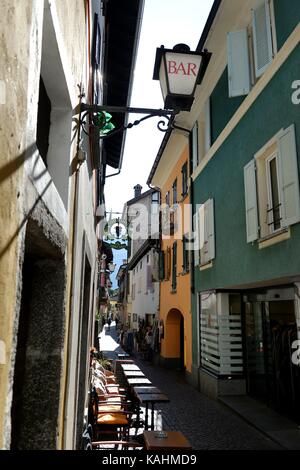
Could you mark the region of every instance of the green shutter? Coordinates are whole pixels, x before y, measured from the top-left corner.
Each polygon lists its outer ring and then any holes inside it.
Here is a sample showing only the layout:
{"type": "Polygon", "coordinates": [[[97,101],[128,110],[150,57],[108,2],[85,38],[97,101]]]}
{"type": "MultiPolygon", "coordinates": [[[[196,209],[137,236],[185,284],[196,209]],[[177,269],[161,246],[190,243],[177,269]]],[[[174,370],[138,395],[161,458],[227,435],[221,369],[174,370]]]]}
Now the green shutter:
{"type": "Polygon", "coordinates": [[[177,242],[174,242],[173,246],[173,250],[172,269],[172,290],[175,291],[177,286],[177,242]]]}
{"type": "Polygon", "coordinates": [[[165,279],[165,255],[164,251],[160,251],[159,256],[159,280],[162,281],[165,279]]]}

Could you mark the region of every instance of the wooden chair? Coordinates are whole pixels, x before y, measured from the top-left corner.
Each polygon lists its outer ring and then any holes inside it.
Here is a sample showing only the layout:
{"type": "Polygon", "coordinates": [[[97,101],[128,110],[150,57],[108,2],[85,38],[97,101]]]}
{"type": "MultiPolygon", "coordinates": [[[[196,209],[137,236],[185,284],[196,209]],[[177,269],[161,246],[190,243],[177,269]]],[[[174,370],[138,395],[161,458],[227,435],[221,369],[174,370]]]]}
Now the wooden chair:
{"type": "Polygon", "coordinates": [[[119,402],[114,404],[108,403],[99,404],[99,398],[96,389],[93,389],[90,397],[90,403],[92,420],[93,434],[98,441],[100,434],[110,434],[126,440],[129,436],[129,429],[131,425],[132,415],[134,413],[127,409],[126,403],[119,402]]]}

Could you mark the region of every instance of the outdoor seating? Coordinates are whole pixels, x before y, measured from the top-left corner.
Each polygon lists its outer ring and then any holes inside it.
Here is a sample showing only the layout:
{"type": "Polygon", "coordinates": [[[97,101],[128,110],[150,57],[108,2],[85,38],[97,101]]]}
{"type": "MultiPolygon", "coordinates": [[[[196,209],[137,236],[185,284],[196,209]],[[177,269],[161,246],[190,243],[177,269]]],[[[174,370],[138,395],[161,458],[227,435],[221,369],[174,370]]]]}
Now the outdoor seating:
{"type": "Polygon", "coordinates": [[[98,395],[95,389],[93,389],[90,398],[90,405],[93,431],[93,435],[98,441],[103,434],[107,434],[119,437],[120,438],[128,438],[129,434],[129,430],[133,413],[126,408],[126,403],[106,404],[101,405],[99,399],[98,395]]]}

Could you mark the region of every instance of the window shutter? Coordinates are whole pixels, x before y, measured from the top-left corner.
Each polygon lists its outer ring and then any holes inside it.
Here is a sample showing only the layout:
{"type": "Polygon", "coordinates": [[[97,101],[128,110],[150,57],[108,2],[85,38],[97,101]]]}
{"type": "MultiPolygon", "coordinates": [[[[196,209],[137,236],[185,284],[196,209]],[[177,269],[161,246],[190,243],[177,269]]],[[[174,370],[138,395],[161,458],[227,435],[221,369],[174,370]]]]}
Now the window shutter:
{"type": "Polygon", "coordinates": [[[163,281],[165,277],[165,255],[164,251],[160,251],[159,256],[159,277],[160,281],[163,281]]]}
{"type": "Polygon", "coordinates": [[[284,227],[292,225],[300,221],[300,206],[299,183],[297,156],[295,132],[295,127],[292,125],[281,133],[278,138],[279,182],[281,193],[281,208],[282,224],[284,227]]]}
{"type": "Polygon", "coordinates": [[[200,262],[199,250],[199,238],[200,232],[199,227],[199,210],[197,210],[193,217],[194,223],[193,222],[194,230],[194,263],[195,266],[199,266],[200,262]],[[196,238],[198,238],[198,239],[195,239],[196,238]]]}
{"type": "Polygon", "coordinates": [[[214,218],[214,199],[210,199],[206,202],[205,207],[205,220],[207,239],[207,253],[208,261],[214,260],[215,256],[215,239],[214,218]]]}
{"type": "Polygon", "coordinates": [[[249,60],[248,37],[247,29],[237,31],[229,32],[227,37],[228,57],[228,69],[229,91],[229,97],[236,97],[246,95],[250,92],[250,64],[249,60]]]}
{"type": "Polygon", "coordinates": [[[172,290],[176,290],[177,284],[177,242],[175,242],[174,241],[173,246],[172,269],[172,290]]]}
{"type": "Polygon", "coordinates": [[[171,271],[171,251],[170,247],[168,247],[166,253],[166,266],[165,275],[165,279],[168,280],[170,279],[171,271]]]}
{"type": "Polygon", "coordinates": [[[204,112],[205,114],[205,154],[207,153],[211,146],[211,113],[210,102],[210,98],[208,98],[205,104],[204,112]]]}
{"type": "Polygon", "coordinates": [[[258,239],[258,220],[257,199],[256,182],[255,165],[255,161],[251,160],[244,168],[244,175],[245,197],[246,218],[247,240],[248,243],[252,242],[258,239]]]}
{"type": "Polygon", "coordinates": [[[198,122],[196,122],[192,130],[191,141],[192,162],[193,167],[193,171],[196,169],[199,163],[198,150],[198,122]]]}
{"type": "Polygon", "coordinates": [[[272,37],[271,24],[270,11],[268,1],[264,1],[261,5],[252,11],[253,39],[254,52],[255,70],[256,77],[260,77],[264,72],[272,60],[273,56],[272,37]]]}

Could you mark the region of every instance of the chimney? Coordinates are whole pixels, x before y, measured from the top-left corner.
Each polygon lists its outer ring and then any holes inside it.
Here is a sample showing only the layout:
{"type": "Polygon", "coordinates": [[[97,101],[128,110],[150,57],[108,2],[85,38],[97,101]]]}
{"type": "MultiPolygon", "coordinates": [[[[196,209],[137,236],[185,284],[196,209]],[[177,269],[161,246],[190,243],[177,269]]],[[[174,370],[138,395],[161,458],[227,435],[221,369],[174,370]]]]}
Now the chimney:
{"type": "Polygon", "coordinates": [[[142,190],[142,186],[138,184],[134,187],[134,197],[136,198],[140,196],[141,196],[142,190]]]}

